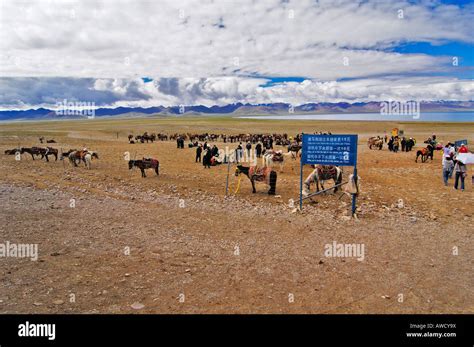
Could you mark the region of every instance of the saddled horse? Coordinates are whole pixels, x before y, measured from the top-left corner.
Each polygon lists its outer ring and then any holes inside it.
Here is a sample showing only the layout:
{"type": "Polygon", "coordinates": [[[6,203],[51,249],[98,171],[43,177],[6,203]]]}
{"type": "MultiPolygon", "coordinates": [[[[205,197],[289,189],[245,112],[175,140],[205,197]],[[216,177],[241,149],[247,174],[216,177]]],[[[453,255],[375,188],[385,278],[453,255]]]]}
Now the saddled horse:
{"type": "Polygon", "coordinates": [[[50,147],[42,148],[44,147],[33,147],[29,148],[25,147],[23,147],[19,150],[21,154],[25,153],[29,153],[32,157],[33,160],[35,160],[35,155],[37,156],[41,156],[40,160],[41,159],[46,158],[46,161],[50,162],[49,161],[49,155],[54,155],[56,162],[58,158],[58,150],[54,148],[50,147]]]}
{"type": "Polygon", "coordinates": [[[272,150],[268,150],[263,154],[262,159],[263,165],[266,167],[273,167],[278,164],[280,168],[279,172],[283,172],[283,168],[286,155],[293,155],[290,153],[284,153],[280,150],[276,151],[272,150]]]}
{"type": "Polygon", "coordinates": [[[67,151],[62,151],[60,156],[60,160],[64,160],[64,159],[69,157],[69,156],[72,152],[76,152],[78,150],[76,149],[71,149],[67,151]]]}
{"type": "Polygon", "coordinates": [[[375,137],[370,137],[368,140],[368,145],[369,149],[372,149],[374,146],[376,150],[377,149],[382,150],[383,146],[383,139],[379,136],[375,137]]]}
{"type": "Polygon", "coordinates": [[[156,175],[159,175],[159,162],[157,159],[149,158],[144,158],[141,160],[129,160],[128,164],[130,171],[133,167],[137,167],[141,170],[141,174],[144,179],[146,177],[145,170],[145,169],[149,169],[151,168],[155,170],[156,175]]]}
{"type": "Polygon", "coordinates": [[[417,162],[419,157],[421,156],[421,160],[423,164],[424,163],[429,159],[427,158],[431,158],[431,162],[432,160],[433,162],[434,148],[432,144],[428,144],[426,147],[421,149],[417,151],[416,156],[415,162],[417,162]]]}
{"type": "Polygon", "coordinates": [[[93,151],[83,150],[79,150],[81,151],[71,151],[68,155],[69,160],[71,164],[73,164],[76,168],[78,165],[77,161],[78,162],[82,161],[88,169],[90,169],[90,165],[92,158],[100,159],[99,158],[98,153],[93,151]]]}
{"type": "Polygon", "coordinates": [[[302,148],[303,147],[299,144],[295,143],[292,144],[288,146],[288,151],[290,152],[293,159],[296,160],[297,157],[299,153],[302,148]]]}
{"type": "Polygon", "coordinates": [[[334,193],[336,193],[339,187],[337,185],[342,184],[342,171],[339,167],[331,165],[317,165],[313,171],[308,176],[304,182],[304,186],[303,195],[306,196],[310,194],[310,186],[312,182],[316,183],[316,191],[319,192],[319,184],[321,184],[321,188],[324,190],[323,182],[332,179],[336,187],[334,189],[334,193]]]}
{"type": "Polygon", "coordinates": [[[270,186],[268,193],[270,195],[275,195],[276,191],[277,173],[270,167],[259,167],[255,166],[247,167],[240,165],[238,165],[235,171],[235,176],[238,176],[242,173],[246,175],[250,179],[252,186],[252,193],[256,193],[255,182],[261,182],[265,183],[270,186]]]}

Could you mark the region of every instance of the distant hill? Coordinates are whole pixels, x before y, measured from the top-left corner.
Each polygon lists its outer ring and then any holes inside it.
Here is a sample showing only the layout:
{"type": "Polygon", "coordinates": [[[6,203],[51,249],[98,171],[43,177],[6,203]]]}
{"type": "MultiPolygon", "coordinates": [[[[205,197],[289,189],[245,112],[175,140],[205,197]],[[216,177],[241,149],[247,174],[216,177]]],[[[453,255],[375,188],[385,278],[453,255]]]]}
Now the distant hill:
{"type": "MultiPolygon", "coordinates": [[[[231,114],[240,115],[261,115],[290,114],[291,105],[286,103],[252,104],[235,103],[222,106],[213,106],[209,107],[201,105],[191,106],[176,106],[168,107],[160,106],[147,108],[135,107],[99,108],[95,110],[95,117],[109,117],[113,116],[136,117],[148,115],[172,116],[187,115],[231,114]]],[[[380,101],[369,102],[349,103],[344,102],[338,103],[309,103],[294,107],[291,113],[298,114],[353,113],[380,113],[380,101]]],[[[77,115],[68,115],[70,116],[59,115],[53,110],[42,108],[37,109],[0,111],[0,120],[38,120],[43,119],[47,120],[58,119],[77,119],[82,117],[77,115]]],[[[421,103],[421,112],[451,112],[474,111],[474,101],[430,101],[421,103]]]]}

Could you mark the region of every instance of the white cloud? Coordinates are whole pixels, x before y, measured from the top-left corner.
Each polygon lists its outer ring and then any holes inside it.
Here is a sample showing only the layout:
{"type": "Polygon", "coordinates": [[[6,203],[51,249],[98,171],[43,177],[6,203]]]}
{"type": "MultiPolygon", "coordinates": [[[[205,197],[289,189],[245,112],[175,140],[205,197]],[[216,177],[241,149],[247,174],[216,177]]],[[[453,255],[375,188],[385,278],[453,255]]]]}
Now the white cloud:
{"type": "Polygon", "coordinates": [[[394,53],[391,48],[406,42],[429,42],[433,44],[455,41],[473,43],[472,26],[474,19],[474,4],[467,5],[462,8],[429,0],[416,4],[411,1],[296,0],[292,1],[266,0],[260,1],[162,0],[158,1],[140,0],[65,1],[49,0],[25,1],[3,0],[0,4],[0,77],[0,103],[3,108],[21,108],[50,106],[63,99],[95,102],[97,106],[211,105],[238,102],[286,102],[296,104],[311,102],[363,101],[400,98],[433,100],[438,99],[467,100],[473,97],[473,82],[449,77],[415,77],[422,74],[445,75],[463,68],[451,66],[451,57],[394,53]],[[299,76],[307,79],[301,83],[289,82],[263,87],[269,77],[299,76]],[[145,83],[140,79],[145,76],[153,78],[153,82],[145,83]]]}
{"type": "Polygon", "coordinates": [[[462,10],[456,6],[440,5],[411,4],[407,1],[315,1],[303,0],[284,2],[275,0],[253,1],[249,0],[214,2],[208,0],[196,1],[123,1],[23,1],[5,0],[1,2],[0,59],[2,76],[44,76],[114,78],[131,78],[143,76],[193,78],[236,75],[293,76],[331,80],[347,77],[359,77],[427,71],[439,71],[450,62],[450,57],[433,57],[421,54],[400,54],[380,50],[402,42],[421,41],[437,43],[446,40],[473,42],[472,32],[473,6],[467,6],[462,10]],[[342,65],[344,57],[349,58],[349,66],[342,65]],[[403,19],[398,18],[398,10],[403,10],[403,19]]]}
{"type": "Polygon", "coordinates": [[[354,80],[339,82],[334,81],[324,82],[313,80],[280,83],[266,87],[262,86],[269,80],[230,77],[187,79],[165,78],[146,83],[141,79],[87,79],[65,78],[0,78],[0,105],[5,109],[23,109],[37,107],[54,108],[57,102],[67,101],[94,102],[97,107],[116,107],[121,106],[140,107],[190,105],[223,105],[240,102],[253,104],[282,102],[297,105],[313,102],[361,102],[387,100],[466,100],[465,96],[474,95],[474,82],[462,80],[431,77],[398,78],[394,77],[354,80]]]}

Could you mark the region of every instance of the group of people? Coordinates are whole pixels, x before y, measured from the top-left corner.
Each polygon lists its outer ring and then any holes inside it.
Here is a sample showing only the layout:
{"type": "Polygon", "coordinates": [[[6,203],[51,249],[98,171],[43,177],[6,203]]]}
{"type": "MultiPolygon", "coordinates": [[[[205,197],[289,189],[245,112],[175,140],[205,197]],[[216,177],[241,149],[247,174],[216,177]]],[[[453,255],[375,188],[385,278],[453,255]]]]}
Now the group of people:
{"type": "Polygon", "coordinates": [[[206,141],[202,144],[196,142],[189,144],[189,147],[196,147],[195,158],[195,162],[203,164],[204,168],[208,168],[217,164],[223,163],[227,163],[227,160],[235,160],[235,162],[242,162],[246,156],[248,158],[252,158],[252,149],[254,148],[256,158],[261,158],[264,152],[273,148],[271,141],[263,143],[259,142],[254,145],[249,141],[244,145],[241,141],[234,150],[233,154],[234,158],[227,158],[227,152],[223,159],[221,158],[218,147],[215,144],[211,146],[206,141]]]}
{"type": "Polygon", "coordinates": [[[392,152],[396,153],[400,150],[403,152],[410,152],[416,144],[416,139],[412,138],[407,139],[406,137],[402,137],[401,139],[397,136],[391,136],[389,140],[387,136],[385,136],[384,139],[387,144],[389,151],[394,151],[392,152]]]}
{"type": "Polygon", "coordinates": [[[461,144],[461,146],[456,150],[455,146],[449,142],[444,146],[443,151],[442,165],[443,171],[443,181],[446,187],[448,184],[448,180],[454,175],[455,176],[454,189],[460,188],[463,192],[465,188],[465,179],[467,176],[467,165],[460,161],[456,159],[457,154],[464,153],[468,153],[468,149],[465,144],[461,144]]]}
{"type": "Polygon", "coordinates": [[[195,162],[198,163],[198,162],[203,164],[204,168],[209,168],[211,167],[209,166],[214,165],[213,159],[215,161],[218,156],[219,158],[219,150],[217,146],[215,145],[211,146],[206,142],[203,144],[197,144],[196,147],[196,153],[195,162]]]}

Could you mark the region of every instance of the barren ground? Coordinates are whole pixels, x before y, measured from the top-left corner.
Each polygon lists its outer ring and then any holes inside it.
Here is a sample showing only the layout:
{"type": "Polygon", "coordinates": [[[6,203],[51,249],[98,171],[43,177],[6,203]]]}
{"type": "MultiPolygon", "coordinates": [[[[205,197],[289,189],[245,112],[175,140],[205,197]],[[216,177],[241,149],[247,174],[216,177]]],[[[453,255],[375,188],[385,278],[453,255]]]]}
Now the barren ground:
{"type": "MultiPolygon", "coordinates": [[[[435,153],[435,161],[423,164],[414,162],[415,153],[393,153],[367,149],[366,138],[397,126],[418,140],[418,145],[434,132],[442,142],[465,138],[474,143],[474,124],[407,124],[379,122],[267,121],[238,120],[221,117],[200,119],[126,119],[0,124],[0,194],[1,242],[39,244],[39,260],[0,258],[0,313],[395,313],[474,313],[473,236],[474,192],[469,173],[465,193],[442,185],[440,152],[435,153]],[[297,199],[299,184],[299,162],[289,161],[278,178],[276,197],[268,196],[266,187],[257,185],[257,194],[251,194],[250,182],[245,178],[237,194],[225,198],[226,165],[207,170],[194,162],[194,149],[178,150],[174,141],[129,145],[125,135],[145,132],[214,132],[218,133],[285,132],[293,135],[301,131],[312,132],[359,133],[359,173],[362,191],[358,201],[358,220],[348,218],[350,198],[329,193],[305,204],[303,212],[294,212],[288,200],[297,199]],[[56,139],[54,147],[64,149],[86,147],[99,153],[100,159],[94,160],[92,170],[72,166],[67,162],[34,161],[25,154],[20,161],[2,154],[5,149],[39,145],[38,136],[56,139]],[[354,258],[324,257],[324,246],[333,242],[365,244],[365,257],[362,262],[354,258]],[[146,178],[141,178],[138,170],[129,171],[122,155],[128,150],[132,157],[152,156],[160,159],[161,171],[158,177],[149,169],[146,178]],[[138,311],[130,306],[139,302],[145,306],[138,311]],[[404,208],[396,207],[398,199],[403,199],[404,208]],[[458,247],[459,255],[453,255],[453,247],[458,247]],[[70,207],[70,200],[75,198],[75,208],[70,207]]],[[[232,188],[238,180],[231,175],[232,188]]],[[[352,169],[345,168],[345,178],[352,169]]]]}

